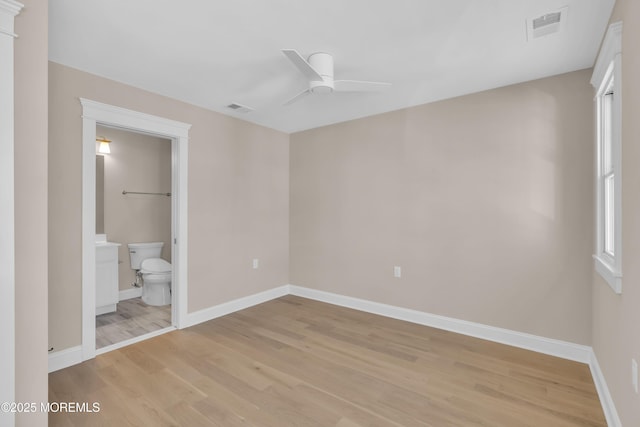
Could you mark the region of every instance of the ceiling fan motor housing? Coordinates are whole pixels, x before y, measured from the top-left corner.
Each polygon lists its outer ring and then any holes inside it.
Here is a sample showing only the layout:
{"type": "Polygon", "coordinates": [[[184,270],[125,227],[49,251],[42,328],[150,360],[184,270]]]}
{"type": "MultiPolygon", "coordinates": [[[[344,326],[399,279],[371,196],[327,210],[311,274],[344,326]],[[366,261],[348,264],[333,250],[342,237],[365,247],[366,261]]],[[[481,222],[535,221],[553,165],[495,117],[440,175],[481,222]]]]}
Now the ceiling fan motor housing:
{"type": "Polygon", "coordinates": [[[283,105],[289,105],[310,94],[330,94],[333,92],[376,92],[390,85],[390,83],[368,81],[348,80],[334,80],[334,61],[332,55],[324,52],[317,52],[312,54],[306,59],[294,49],[283,49],[282,52],[306,78],[308,83],[308,88],[286,101],[283,105]]]}
{"type": "Polygon", "coordinates": [[[334,64],[332,55],[322,52],[318,52],[309,56],[308,61],[309,65],[311,65],[323,79],[322,81],[310,81],[310,91],[316,94],[328,94],[334,91],[334,77],[333,79],[334,64]]]}

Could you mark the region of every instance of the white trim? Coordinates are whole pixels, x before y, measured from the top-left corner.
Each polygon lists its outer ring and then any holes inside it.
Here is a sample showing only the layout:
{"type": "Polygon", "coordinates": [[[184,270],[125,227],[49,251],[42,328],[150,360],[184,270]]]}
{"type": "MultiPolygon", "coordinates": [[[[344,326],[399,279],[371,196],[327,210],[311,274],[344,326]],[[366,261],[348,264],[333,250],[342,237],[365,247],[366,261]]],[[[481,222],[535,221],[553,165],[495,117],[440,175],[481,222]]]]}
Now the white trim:
{"type": "Polygon", "coordinates": [[[622,85],[622,21],[610,25],[606,34],[592,74],[591,83],[596,90],[595,102],[596,110],[596,215],[596,252],[593,256],[595,269],[605,280],[616,294],[622,294],[622,144],[622,98],[623,94],[622,85]],[[612,113],[613,120],[612,127],[612,138],[611,145],[612,165],[614,176],[614,241],[613,256],[605,252],[604,233],[605,235],[604,212],[603,166],[603,146],[604,134],[602,110],[603,99],[613,80],[614,91],[612,113]]]}
{"type": "Polygon", "coordinates": [[[612,397],[610,393],[604,376],[601,370],[594,351],[591,350],[589,365],[596,389],[601,403],[608,427],[622,427],[622,425],[619,417],[612,397]]]}
{"type": "Polygon", "coordinates": [[[454,332],[554,356],[582,363],[588,364],[594,381],[595,387],[601,403],[608,427],[622,427],[612,398],[592,347],[505,329],[394,306],[293,285],[289,285],[289,293],[298,296],[379,315],[454,332]]]}
{"type": "Polygon", "coordinates": [[[107,346],[101,348],[96,350],[96,355],[104,354],[105,353],[130,345],[152,338],[178,329],[174,326],[170,326],[168,327],[151,332],[135,337],[107,346]]]}
{"type": "MultiPolygon", "coordinates": [[[[15,344],[16,340],[15,327],[15,234],[14,163],[15,159],[14,144],[14,31],[14,20],[24,5],[10,0],[0,0],[0,193],[0,261],[0,379],[0,402],[15,402],[15,344]]],[[[15,421],[15,413],[6,413],[1,415],[3,425],[13,425],[15,421]]]]}
{"type": "Polygon", "coordinates": [[[178,286],[172,285],[172,289],[176,287],[176,291],[172,293],[172,313],[173,325],[179,328],[184,328],[186,324],[186,319],[188,312],[188,301],[187,297],[188,289],[188,256],[188,145],[188,127],[182,136],[172,138],[172,194],[177,196],[172,198],[172,284],[178,283],[178,286]]]}
{"type": "Polygon", "coordinates": [[[227,302],[189,314],[187,318],[187,326],[192,326],[201,323],[262,303],[290,294],[290,285],[284,285],[282,286],[227,302]]]}
{"type": "MultiPolygon", "coordinates": [[[[592,347],[515,331],[399,307],[293,285],[284,285],[275,288],[227,302],[189,314],[185,320],[185,327],[208,321],[259,304],[290,294],[349,308],[475,337],[587,364],[589,365],[596,389],[609,427],[622,427],[612,398],[592,347]]],[[[83,362],[83,349],[79,346],[49,354],[49,372],[83,362]]],[[[150,338],[175,330],[175,327],[169,327],[99,349],[95,354],[102,354],[150,338]]]]}
{"type": "Polygon", "coordinates": [[[115,312],[117,311],[117,304],[110,304],[108,305],[102,306],[96,308],[95,315],[98,316],[104,314],[115,312]]]}
{"type": "Polygon", "coordinates": [[[22,3],[12,0],[0,0],[0,13],[4,14],[3,18],[6,16],[11,18],[10,25],[4,27],[2,28],[9,32],[13,32],[13,18],[19,14],[24,7],[22,3]]]}
{"type": "Polygon", "coordinates": [[[96,178],[95,163],[95,142],[90,144],[86,141],[95,141],[96,136],[96,120],[83,117],[82,135],[83,143],[82,157],[83,161],[82,172],[82,360],[86,360],[95,357],[95,318],[96,312],[95,281],[96,267],[95,244],[95,182],[96,178]]]}
{"type": "Polygon", "coordinates": [[[181,122],[123,108],[86,99],[79,98],[83,108],[82,113],[82,118],[92,118],[101,124],[112,125],[124,129],[128,129],[137,132],[144,132],[153,135],[171,138],[177,137],[188,138],[188,132],[192,125],[181,122]]]}
{"type": "Polygon", "coordinates": [[[83,361],[82,356],[82,346],[76,346],[62,350],[48,354],[48,372],[50,373],[74,365],[81,363],[83,361]]]}
{"type": "Polygon", "coordinates": [[[598,57],[594,66],[594,70],[592,74],[591,83],[598,90],[600,83],[604,80],[611,63],[614,57],[622,52],[622,30],[623,26],[622,21],[610,24],[604,38],[598,57]]]}
{"type": "Polygon", "coordinates": [[[595,269],[605,280],[616,294],[622,294],[622,275],[619,271],[615,271],[610,264],[602,258],[596,255],[593,255],[594,261],[594,265],[595,269]]]}
{"type": "Polygon", "coordinates": [[[587,346],[491,326],[399,307],[307,288],[290,285],[290,294],[349,308],[449,331],[525,349],[583,363],[589,363],[591,348],[587,346]]]}
{"type": "Polygon", "coordinates": [[[121,290],[119,292],[119,301],[141,297],[142,295],[142,288],[138,288],[132,287],[131,289],[121,290]]]}
{"type": "Polygon", "coordinates": [[[228,314],[290,294],[336,305],[436,328],[529,350],[587,364],[592,361],[592,349],[588,346],[573,343],[458,319],[366,300],[293,285],[285,285],[227,302],[188,314],[185,320],[185,328],[217,318],[228,314]]]}
{"type": "Polygon", "coordinates": [[[187,311],[188,276],[187,271],[188,226],[187,222],[188,134],[191,125],[184,123],[81,98],[83,126],[82,130],[83,146],[82,219],[82,360],[90,359],[96,356],[95,337],[95,187],[96,124],[172,139],[172,217],[172,238],[173,242],[172,261],[172,320],[173,326],[180,328],[184,327],[187,311]]]}
{"type": "MultiPolygon", "coordinates": [[[[51,373],[83,362],[83,353],[82,346],[77,346],[48,354],[48,372],[51,373]]],[[[171,326],[159,330],[113,344],[96,350],[96,355],[98,355],[130,345],[169,332],[176,330],[176,327],[171,326]]]]}
{"type": "Polygon", "coordinates": [[[0,28],[0,34],[2,34],[8,36],[12,38],[17,38],[17,34],[12,32],[10,32],[1,27],[0,28]]]}

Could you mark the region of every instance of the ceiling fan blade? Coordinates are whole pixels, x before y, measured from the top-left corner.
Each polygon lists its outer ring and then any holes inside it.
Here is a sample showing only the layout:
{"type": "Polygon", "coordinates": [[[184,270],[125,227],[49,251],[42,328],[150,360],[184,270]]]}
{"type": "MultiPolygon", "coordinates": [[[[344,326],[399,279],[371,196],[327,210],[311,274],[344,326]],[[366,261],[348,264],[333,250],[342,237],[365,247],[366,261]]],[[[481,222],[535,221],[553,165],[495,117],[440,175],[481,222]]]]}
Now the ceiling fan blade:
{"type": "Polygon", "coordinates": [[[282,51],[285,55],[309,80],[316,81],[322,81],[323,79],[321,75],[296,51],[292,49],[283,49],[282,51]]]}
{"type": "Polygon", "coordinates": [[[391,83],[379,82],[360,81],[352,80],[334,80],[334,91],[339,92],[377,92],[385,89],[391,86],[391,83]]]}
{"type": "Polygon", "coordinates": [[[309,90],[305,90],[305,91],[299,93],[287,101],[282,105],[287,106],[296,102],[310,94],[310,92],[309,90]]]}

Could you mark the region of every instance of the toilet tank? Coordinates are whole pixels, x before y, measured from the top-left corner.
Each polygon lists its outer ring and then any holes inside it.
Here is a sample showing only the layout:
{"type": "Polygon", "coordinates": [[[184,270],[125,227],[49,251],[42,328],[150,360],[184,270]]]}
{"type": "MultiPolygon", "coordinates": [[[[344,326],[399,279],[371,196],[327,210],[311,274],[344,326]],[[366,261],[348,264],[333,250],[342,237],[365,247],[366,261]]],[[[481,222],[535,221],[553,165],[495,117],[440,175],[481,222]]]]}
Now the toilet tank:
{"type": "Polygon", "coordinates": [[[139,270],[141,268],[141,264],[143,260],[151,258],[160,258],[164,242],[150,242],[148,243],[129,243],[128,246],[130,256],[131,268],[135,270],[139,270]]]}

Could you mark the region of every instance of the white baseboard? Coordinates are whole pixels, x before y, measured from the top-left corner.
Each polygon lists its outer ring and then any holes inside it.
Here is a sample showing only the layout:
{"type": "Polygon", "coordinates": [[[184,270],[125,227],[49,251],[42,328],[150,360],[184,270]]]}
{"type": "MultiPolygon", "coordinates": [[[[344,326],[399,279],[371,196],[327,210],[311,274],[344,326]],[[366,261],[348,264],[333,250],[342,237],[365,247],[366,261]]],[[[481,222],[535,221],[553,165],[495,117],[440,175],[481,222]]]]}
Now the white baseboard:
{"type": "Polygon", "coordinates": [[[622,427],[614,402],[610,393],[604,376],[601,370],[594,351],[592,349],[589,365],[595,385],[605,416],[608,427],[622,427]]]}
{"type": "Polygon", "coordinates": [[[117,304],[112,304],[108,305],[99,307],[96,307],[95,312],[96,316],[109,313],[115,312],[117,309],[117,304]]]}
{"type": "Polygon", "coordinates": [[[258,304],[289,294],[289,285],[284,285],[279,287],[244,297],[204,309],[187,315],[185,328],[191,326],[229,314],[258,304]]]}
{"type": "Polygon", "coordinates": [[[614,402],[612,398],[592,347],[515,331],[413,310],[327,292],[293,285],[289,285],[289,293],[293,295],[393,318],[462,334],[538,352],[570,360],[588,364],[590,368],[596,389],[609,427],[622,427],[614,402]]]}
{"type": "MultiPolygon", "coordinates": [[[[284,285],[278,287],[204,309],[187,315],[185,328],[290,294],[388,317],[458,333],[579,362],[589,365],[602,406],[609,427],[622,427],[612,398],[592,347],[515,331],[428,313],[308,288],[292,285],[284,285]]],[[[49,373],[82,362],[82,347],[78,346],[49,354],[49,373]]],[[[120,299],[134,298],[132,293],[140,289],[121,291],[120,299]]]]}
{"type": "Polygon", "coordinates": [[[290,285],[290,294],[299,296],[388,317],[471,336],[546,354],[583,363],[590,363],[591,347],[515,331],[457,319],[370,301],[302,287],[290,285]]]}
{"type": "Polygon", "coordinates": [[[140,297],[142,296],[142,288],[138,288],[132,287],[131,289],[121,290],[119,292],[119,301],[140,297]]]}
{"type": "Polygon", "coordinates": [[[69,348],[63,350],[51,353],[48,356],[48,372],[50,373],[82,362],[82,346],[77,346],[69,348]]]}

